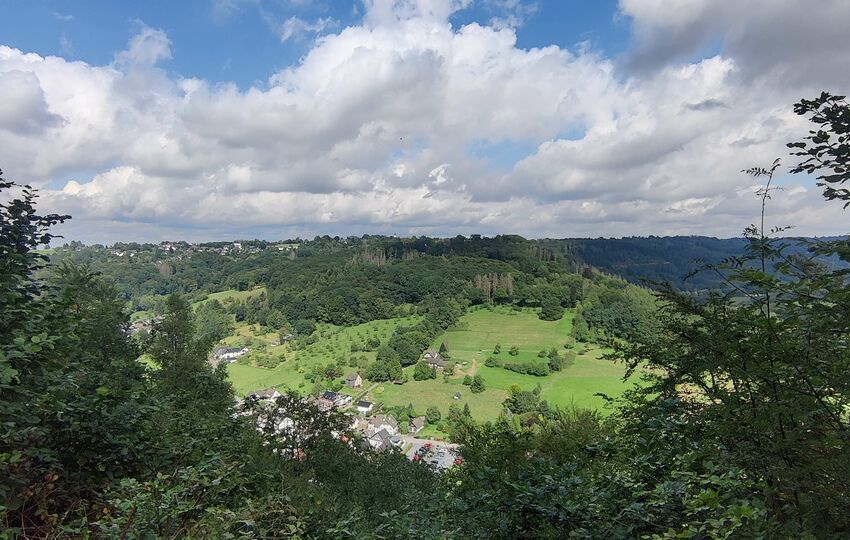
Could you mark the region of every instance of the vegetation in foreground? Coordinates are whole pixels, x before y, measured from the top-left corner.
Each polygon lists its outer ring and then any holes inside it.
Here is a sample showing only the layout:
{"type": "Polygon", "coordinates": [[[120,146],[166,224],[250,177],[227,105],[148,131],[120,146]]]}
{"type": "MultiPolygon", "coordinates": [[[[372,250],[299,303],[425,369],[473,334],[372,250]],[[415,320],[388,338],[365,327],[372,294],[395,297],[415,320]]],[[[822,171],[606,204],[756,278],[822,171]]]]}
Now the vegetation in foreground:
{"type": "MultiPolygon", "coordinates": [[[[759,225],[749,229],[746,255],[728,267],[715,267],[747,302],[717,293],[702,299],[664,290],[658,333],[614,342],[616,356],[632,366],[647,365],[647,386],[634,389],[621,400],[618,413],[605,418],[590,410],[544,408],[538,391],[512,387],[504,404],[512,412],[482,425],[455,409],[449,415],[451,433],[462,446],[464,464],[441,476],[395,453],[373,454],[331,436],[345,430],[344,418],[320,411],[290,394],[265,407],[251,398],[235,415],[232,389],[223,370],[213,370],[206,359],[211,334],[195,325],[197,315],[181,295],[169,295],[145,348],[160,368],[152,372],[136,361],[139,352],[123,331],[130,322],[114,287],[75,263],[62,264],[48,279],[35,278],[44,262],[35,249],[50,242],[49,228],[66,217],[37,215],[32,190],[24,189],[0,206],[0,514],[7,537],[361,538],[587,538],[844,537],[850,529],[850,448],[848,444],[850,297],[846,271],[825,269],[814,257],[793,257],[759,225]],[[297,429],[278,430],[284,419],[292,419],[297,429]]],[[[811,115],[819,127],[806,141],[792,145],[800,153],[813,156],[803,169],[822,172],[828,198],[850,201],[850,194],[842,187],[848,179],[850,108],[843,98],[826,95],[797,105],[797,113],[811,115]]],[[[840,240],[812,245],[812,255],[832,255],[850,262],[850,243],[840,240]]],[[[767,181],[763,201],[768,196],[774,168],[750,170],[767,181]]],[[[0,180],[4,196],[14,185],[0,180]]]]}

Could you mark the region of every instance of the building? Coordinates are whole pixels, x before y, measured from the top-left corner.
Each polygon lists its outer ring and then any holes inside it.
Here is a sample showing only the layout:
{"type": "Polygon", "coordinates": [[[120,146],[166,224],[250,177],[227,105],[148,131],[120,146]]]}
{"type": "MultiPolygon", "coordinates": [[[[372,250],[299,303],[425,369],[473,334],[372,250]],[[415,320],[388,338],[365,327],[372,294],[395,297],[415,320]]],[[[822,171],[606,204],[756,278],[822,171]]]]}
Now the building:
{"type": "Polygon", "coordinates": [[[386,415],[377,415],[369,419],[369,431],[376,433],[382,430],[387,431],[391,435],[395,435],[398,431],[398,422],[392,416],[386,415]]]}
{"type": "Polygon", "coordinates": [[[222,346],[216,346],[213,351],[213,358],[218,361],[223,361],[232,362],[244,355],[248,354],[251,350],[247,347],[237,348],[230,348],[222,346]]]}
{"type": "Polygon", "coordinates": [[[331,410],[329,409],[343,407],[348,405],[354,400],[351,396],[326,390],[318,399],[318,406],[321,411],[331,410]]]}
{"type": "Polygon", "coordinates": [[[384,451],[389,449],[393,446],[391,441],[392,435],[387,430],[383,429],[369,437],[368,442],[373,449],[377,451],[384,451]]]}
{"type": "Polygon", "coordinates": [[[454,394],[453,399],[458,400],[462,399],[461,398],[461,393],[462,392],[458,391],[454,394]]]}
{"type": "Polygon", "coordinates": [[[356,406],[358,413],[365,414],[371,412],[374,406],[371,402],[363,400],[357,402],[356,406]]]}
{"type": "Polygon", "coordinates": [[[273,400],[283,395],[274,388],[267,388],[262,390],[256,391],[248,395],[261,401],[266,401],[273,400]]]}
{"type": "Polygon", "coordinates": [[[437,368],[435,369],[441,370],[446,366],[447,361],[438,354],[435,350],[429,349],[423,355],[423,359],[428,367],[437,368]]]}
{"type": "Polygon", "coordinates": [[[353,388],[358,388],[362,387],[362,380],[361,376],[357,373],[351,373],[346,377],[345,382],[346,386],[353,388]]]}
{"type": "Polygon", "coordinates": [[[425,416],[420,416],[411,420],[409,424],[409,433],[414,434],[420,431],[426,424],[426,420],[425,416]]]}

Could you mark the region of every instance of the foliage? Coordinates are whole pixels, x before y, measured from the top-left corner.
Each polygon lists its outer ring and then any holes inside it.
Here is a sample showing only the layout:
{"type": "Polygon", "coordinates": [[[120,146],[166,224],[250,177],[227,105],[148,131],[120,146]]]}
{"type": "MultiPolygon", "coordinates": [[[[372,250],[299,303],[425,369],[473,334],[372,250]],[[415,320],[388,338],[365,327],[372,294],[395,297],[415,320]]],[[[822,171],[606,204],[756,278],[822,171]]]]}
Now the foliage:
{"type": "Polygon", "coordinates": [[[436,373],[436,369],[427,365],[424,361],[420,360],[420,361],[416,363],[413,376],[414,380],[419,381],[431,379],[435,379],[437,375],[436,373]]]}
{"type": "Polygon", "coordinates": [[[806,158],[791,170],[792,173],[804,172],[808,174],[827,171],[816,178],[821,181],[817,184],[824,188],[824,195],[827,200],[845,200],[844,208],[850,205],[850,190],[837,186],[845,184],[850,178],[850,106],[844,96],[834,95],[824,92],[819,97],[809,100],[803,99],[794,106],[794,112],[799,115],[808,115],[810,121],[817,125],[802,142],[789,143],[787,147],[798,149],[793,155],[806,158]]]}

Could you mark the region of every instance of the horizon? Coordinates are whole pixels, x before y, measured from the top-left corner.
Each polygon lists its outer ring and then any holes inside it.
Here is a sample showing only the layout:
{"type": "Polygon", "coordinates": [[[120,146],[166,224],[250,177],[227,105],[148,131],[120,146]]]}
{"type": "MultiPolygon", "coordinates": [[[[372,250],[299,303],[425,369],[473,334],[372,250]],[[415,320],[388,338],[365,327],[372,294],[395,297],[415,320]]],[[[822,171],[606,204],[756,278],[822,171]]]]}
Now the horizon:
{"type": "Polygon", "coordinates": [[[632,236],[706,236],[732,239],[758,218],[757,181],[740,171],[783,159],[776,183],[785,190],[768,205],[768,221],[806,237],[844,235],[847,215],[838,204],[826,203],[812,176],[787,173],[795,162],[785,145],[808,134],[808,122],[792,112],[797,100],[850,88],[850,51],[842,44],[850,19],[850,2],[824,0],[815,11],[806,0],[680,3],[670,0],[569,1],[535,0],[377,0],[273,2],[262,0],[198,0],[177,4],[161,1],[131,5],[92,0],[79,3],[7,0],[9,14],[0,24],[0,90],[7,96],[0,108],[0,165],[7,178],[39,188],[41,208],[74,217],[56,232],[91,245],[182,237],[193,242],[227,238],[272,238],[363,235],[432,236],[519,234],[527,238],[616,238],[632,236]]]}

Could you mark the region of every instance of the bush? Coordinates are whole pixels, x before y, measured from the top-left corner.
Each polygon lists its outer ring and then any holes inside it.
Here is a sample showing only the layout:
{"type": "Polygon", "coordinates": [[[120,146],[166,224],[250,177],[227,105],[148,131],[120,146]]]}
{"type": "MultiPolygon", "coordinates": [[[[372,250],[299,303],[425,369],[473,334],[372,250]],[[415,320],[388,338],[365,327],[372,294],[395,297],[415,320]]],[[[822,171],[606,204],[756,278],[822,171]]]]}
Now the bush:
{"type": "Polygon", "coordinates": [[[512,346],[509,351],[509,354],[512,356],[516,356],[519,354],[519,350],[517,346],[512,346]]]}
{"type": "Polygon", "coordinates": [[[499,361],[495,358],[492,355],[485,360],[484,364],[488,367],[498,367],[499,365],[499,361]]]}
{"type": "Polygon", "coordinates": [[[470,386],[472,384],[473,380],[471,376],[467,375],[465,375],[463,380],[462,383],[462,384],[466,386],[470,386]]]}

